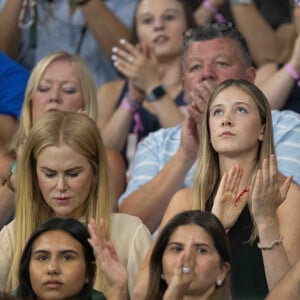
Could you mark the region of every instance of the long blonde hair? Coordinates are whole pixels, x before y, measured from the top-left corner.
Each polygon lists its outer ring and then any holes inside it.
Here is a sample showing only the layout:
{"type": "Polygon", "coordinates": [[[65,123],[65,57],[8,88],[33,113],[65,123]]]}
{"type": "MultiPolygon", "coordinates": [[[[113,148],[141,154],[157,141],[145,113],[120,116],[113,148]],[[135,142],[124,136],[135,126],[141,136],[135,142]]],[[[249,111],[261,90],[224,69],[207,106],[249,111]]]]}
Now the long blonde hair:
{"type": "Polygon", "coordinates": [[[70,62],[78,76],[84,102],[84,106],[83,108],[87,113],[89,117],[96,121],[97,119],[97,98],[96,94],[97,92],[94,80],[90,71],[84,60],[77,55],[73,55],[63,51],[57,51],[49,54],[42,58],[36,65],[32,71],[28,81],[25,93],[25,96],[20,117],[18,130],[13,139],[12,143],[6,148],[7,152],[12,158],[16,159],[16,151],[20,145],[23,143],[29,132],[32,126],[32,99],[38,88],[40,82],[46,70],[53,62],[61,60],[70,62]]]}
{"type": "MultiPolygon", "coordinates": [[[[263,160],[275,152],[273,137],[272,118],[270,107],[265,95],[253,84],[245,80],[236,80],[230,79],[219,84],[214,90],[207,106],[202,123],[200,141],[201,145],[198,156],[199,157],[194,179],[193,192],[192,209],[198,209],[205,210],[205,206],[208,200],[213,196],[217,189],[221,178],[219,166],[218,154],[212,146],[210,140],[209,117],[211,105],[219,93],[227,88],[234,86],[242,90],[250,96],[254,100],[259,112],[261,124],[264,125],[264,135],[263,139],[260,143],[257,155],[257,160],[253,170],[250,186],[250,194],[256,172],[261,165],[263,160]]],[[[255,233],[253,237],[254,239],[256,234],[255,233]]]]}
{"type": "MultiPolygon", "coordinates": [[[[53,112],[45,114],[44,117],[37,121],[28,134],[21,159],[18,166],[17,174],[19,179],[17,182],[16,203],[16,211],[14,229],[15,248],[11,268],[9,275],[6,289],[9,291],[18,287],[18,281],[17,277],[20,260],[22,253],[28,239],[34,230],[41,224],[55,215],[46,203],[41,193],[38,183],[36,171],[36,165],[37,159],[42,150],[50,146],[59,146],[63,144],[68,146],[78,153],[86,157],[91,165],[95,175],[88,198],[86,200],[82,219],[85,224],[92,218],[99,222],[100,218],[104,219],[107,226],[107,238],[110,237],[109,231],[111,220],[111,215],[113,208],[113,200],[105,149],[102,142],[96,123],[87,116],[82,114],[67,112],[53,112]]],[[[98,272],[95,285],[98,289],[105,290],[106,283],[102,274],[98,272]]]]}

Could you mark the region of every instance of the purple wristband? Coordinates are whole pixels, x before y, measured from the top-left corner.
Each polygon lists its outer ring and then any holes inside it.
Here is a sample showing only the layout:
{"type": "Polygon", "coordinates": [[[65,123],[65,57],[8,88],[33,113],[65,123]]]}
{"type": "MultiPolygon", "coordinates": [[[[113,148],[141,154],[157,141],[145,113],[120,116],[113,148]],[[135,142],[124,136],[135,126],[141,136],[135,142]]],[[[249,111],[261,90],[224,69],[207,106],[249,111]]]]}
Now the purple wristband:
{"type": "Polygon", "coordinates": [[[297,84],[300,88],[300,75],[296,69],[289,63],[286,63],[284,66],[289,75],[296,81],[297,81],[297,84]]]}
{"type": "Polygon", "coordinates": [[[222,14],[219,13],[217,8],[212,4],[208,1],[210,0],[204,0],[206,1],[202,1],[204,2],[202,3],[205,8],[212,14],[218,23],[225,23],[226,21],[222,14]]]}

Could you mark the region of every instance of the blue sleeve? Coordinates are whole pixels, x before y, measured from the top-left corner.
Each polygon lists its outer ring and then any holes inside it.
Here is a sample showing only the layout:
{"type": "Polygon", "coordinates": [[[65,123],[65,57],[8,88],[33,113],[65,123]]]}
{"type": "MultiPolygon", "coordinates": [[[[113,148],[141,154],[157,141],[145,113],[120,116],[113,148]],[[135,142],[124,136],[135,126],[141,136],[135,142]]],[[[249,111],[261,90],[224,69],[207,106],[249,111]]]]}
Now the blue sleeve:
{"type": "Polygon", "coordinates": [[[13,117],[19,118],[23,103],[25,92],[26,87],[29,76],[29,71],[7,56],[0,51],[0,114],[5,114],[15,116],[13,117]]]}
{"type": "Polygon", "coordinates": [[[285,110],[287,111],[272,111],[273,124],[274,132],[274,136],[275,148],[278,166],[279,171],[283,173],[286,176],[293,176],[293,180],[298,184],[300,184],[300,114],[291,111],[285,110]]]}
{"type": "Polygon", "coordinates": [[[159,173],[160,169],[159,157],[160,149],[160,144],[157,140],[155,134],[150,134],[138,144],[138,147],[133,160],[133,167],[132,172],[130,175],[130,181],[129,181],[125,192],[121,196],[119,200],[119,206],[127,196],[145,184],[155,176],[159,173]]]}

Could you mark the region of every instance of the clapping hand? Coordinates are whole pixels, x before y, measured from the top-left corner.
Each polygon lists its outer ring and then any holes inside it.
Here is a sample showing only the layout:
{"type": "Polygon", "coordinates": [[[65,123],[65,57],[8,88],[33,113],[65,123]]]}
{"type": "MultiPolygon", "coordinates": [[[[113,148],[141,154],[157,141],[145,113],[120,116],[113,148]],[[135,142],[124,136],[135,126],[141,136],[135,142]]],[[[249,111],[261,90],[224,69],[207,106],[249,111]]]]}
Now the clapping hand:
{"type": "Polygon", "coordinates": [[[247,198],[248,190],[244,189],[240,195],[238,195],[238,190],[242,176],[243,170],[237,165],[235,165],[227,172],[223,175],[214,200],[212,211],[212,213],[216,215],[222,223],[226,230],[230,229],[236,222],[240,214],[246,205],[247,203],[247,198]]]}
{"type": "Polygon", "coordinates": [[[98,225],[94,220],[89,221],[88,228],[91,238],[88,240],[94,250],[94,253],[96,258],[97,266],[104,274],[109,286],[109,288],[122,291],[119,293],[127,293],[127,285],[128,277],[126,269],[120,260],[116,251],[112,243],[106,240],[105,227],[105,223],[103,219],[101,219],[98,225]]]}
{"type": "Polygon", "coordinates": [[[196,256],[197,255],[195,249],[194,244],[194,240],[191,238],[188,242],[184,251],[180,254],[179,258],[175,267],[174,274],[169,283],[166,291],[164,295],[163,300],[179,300],[183,299],[192,281],[196,275],[194,271],[196,256]]]}
{"type": "Polygon", "coordinates": [[[252,212],[255,220],[257,224],[263,223],[275,218],[277,209],[282,203],[286,198],[292,179],[292,176],[287,177],[282,184],[280,183],[275,154],[271,155],[269,160],[265,158],[262,164],[262,168],[258,170],[256,176],[252,195],[251,199],[252,207],[252,212]]]}

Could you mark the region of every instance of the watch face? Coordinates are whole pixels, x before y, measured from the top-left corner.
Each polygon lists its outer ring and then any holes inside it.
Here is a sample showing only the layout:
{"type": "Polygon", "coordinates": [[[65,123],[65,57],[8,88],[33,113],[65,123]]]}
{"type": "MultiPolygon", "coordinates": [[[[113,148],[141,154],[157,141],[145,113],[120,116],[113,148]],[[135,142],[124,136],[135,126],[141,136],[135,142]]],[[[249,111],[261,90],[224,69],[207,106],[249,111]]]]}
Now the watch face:
{"type": "Polygon", "coordinates": [[[165,90],[164,86],[161,85],[156,87],[147,95],[146,94],[146,99],[148,102],[152,102],[159,99],[159,98],[163,97],[166,93],[166,88],[165,90]]]}

